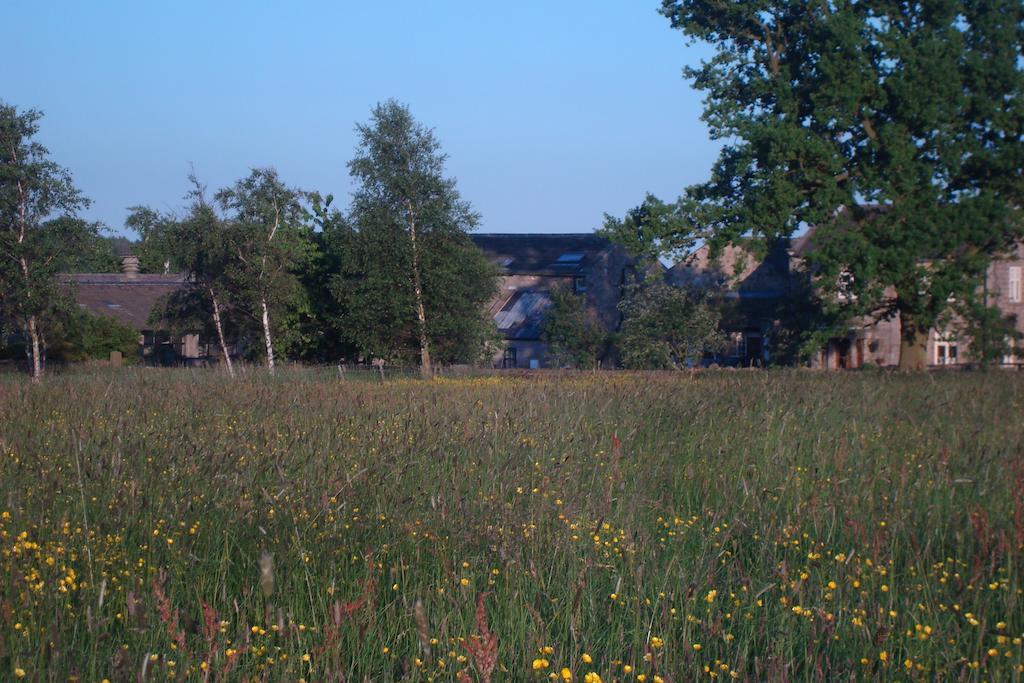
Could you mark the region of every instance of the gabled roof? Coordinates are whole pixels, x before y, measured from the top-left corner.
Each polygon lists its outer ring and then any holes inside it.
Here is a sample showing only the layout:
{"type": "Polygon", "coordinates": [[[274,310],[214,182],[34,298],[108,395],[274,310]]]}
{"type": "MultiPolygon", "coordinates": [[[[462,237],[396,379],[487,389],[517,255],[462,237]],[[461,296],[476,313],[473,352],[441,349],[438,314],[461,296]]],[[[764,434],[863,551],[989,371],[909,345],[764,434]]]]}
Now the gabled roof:
{"type": "Polygon", "coordinates": [[[500,267],[507,274],[529,274],[555,276],[572,276],[586,272],[587,268],[593,263],[601,252],[612,246],[607,239],[593,233],[578,233],[544,234],[537,233],[509,234],[471,234],[472,241],[484,252],[488,259],[500,267]]]}
{"type": "Polygon", "coordinates": [[[115,318],[137,330],[151,329],[148,319],[152,308],[160,298],[184,287],[185,277],[180,274],[141,274],[130,276],[121,273],[111,274],[78,273],[61,275],[62,280],[73,285],[75,289],[75,297],[79,307],[93,314],[115,318]]]}

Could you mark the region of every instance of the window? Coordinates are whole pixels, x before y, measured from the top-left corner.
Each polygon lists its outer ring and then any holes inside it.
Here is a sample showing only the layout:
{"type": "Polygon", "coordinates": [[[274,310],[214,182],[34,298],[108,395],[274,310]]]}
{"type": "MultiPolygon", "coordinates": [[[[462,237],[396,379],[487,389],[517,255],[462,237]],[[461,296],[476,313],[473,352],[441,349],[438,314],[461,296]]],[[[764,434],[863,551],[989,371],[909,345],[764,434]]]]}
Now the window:
{"type": "Polygon", "coordinates": [[[947,336],[946,338],[940,338],[936,341],[935,348],[935,365],[954,365],[958,363],[958,346],[956,340],[947,336]]]}
{"type": "Polygon", "coordinates": [[[1020,266],[1011,266],[1008,270],[1008,300],[1013,303],[1019,303],[1021,300],[1021,272],[1022,270],[1020,266]]]}
{"type": "Polygon", "coordinates": [[[1018,355],[1017,357],[1018,350],[1016,347],[1016,340],[1011,337],[1005,339],[1006,352],[1002,357],[1001,362],[1005,365],[1012,365],[1018,363],[1018,355]]]}
{"type": "Polygon", "coordinates": [[[573,280],[573,288],[575,293],[580,294],[585,293],[587,289],[585,278],[581,277],[575,277],[573,280]]]}
{"type": "Polygon", "coordinates": [[[504,368],[517,368],[517,349],[514,347],[507,347],[504,351],[502,366],[504,368]]]}

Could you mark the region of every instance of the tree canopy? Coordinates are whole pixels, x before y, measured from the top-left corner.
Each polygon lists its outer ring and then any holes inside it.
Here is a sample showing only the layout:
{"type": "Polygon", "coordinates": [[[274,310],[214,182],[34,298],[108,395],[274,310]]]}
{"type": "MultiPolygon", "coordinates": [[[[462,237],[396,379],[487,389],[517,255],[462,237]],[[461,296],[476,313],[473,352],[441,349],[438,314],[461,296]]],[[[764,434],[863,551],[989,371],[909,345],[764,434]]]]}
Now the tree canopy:
{"type": "Polygon", "coordinates": [[[623,320],[618,339],[624,366],[633,369],[679,369],[699,364],[706,353],[712,353],[721,349],[725,340],[719,328],[720,311],[709,302],[707,292],[674,286],[659,278],[652,279],[632,285],[626,297],[620,304],[623,320]]]}
{"type": "Polygon", "coordinates": [[[567,365],[582,368],[597,368],[609,341],[608,335],[598,321],[589,316],[586,307],[585,296],[572,292],[568,286],[554,288],[551,292],[551,306],[546,310],[540,333],[541,340],[546,344],[556,367],[567,365]]]}
{"type": "Polygon", "coordinates": [[[71,260],[96,238],[98,226],[74,218],[78,210],[87,206],[88,202],[74,186],[70,173],[50,159],[48,150],[35,140],[41,113],[31,110],[19,112],[14,106],[0,103],[0,338],[9,325],[25,336],[34,381],[40,381],[43,371],[47,331],[68,301],[66,288],[62,288],[56,276],[71,260]]]}
{"type": "Polygon", "coordinates": [[[407,107],[391,100],[375,107],[369,123],[356,126],[360,142],[348,168],[357,185],[347,219],[334,219],[327,242],[336,254],[340,272],[332,280],[331,289],[344,312],[344,332],[365,355],[402,362],[418,354],[422,372],[429,377],[432,362],[467,362],[476,360],[493,334],[493,324],[485,317],[484,306],[496,288],[496,272],[468,236],[480,218],[458,194],[455,180],[444,175],[445,157],[432,131],[415,121],[407,107]]]}
{"type": "Polygon", "coordinates": [[[664,0],[661,12],[689,38],[713,45],[715,56],[684,72],[706,96],[704,117],[713,138],[724,142],[709,181],[690,187],[668,214],[650,199],[624,221],[610,221],[608,231],[627,243],[653,244],[663,251],[684,250],[700,239],[718,246],[749,236],[767,243],[809,228],[815,230],[809,258],[825,300],[849,317],[900,318],[903,332],[902,366],[921,364],[928,329],[949,314],[954,299],[965,316],[975,309],[987,265],[1024,235],[1020,212],[1024,190],[1023,5],[1015,0],[982,3],[948,0],[917,2],[822,0],[802,4],[771,0],[730,4],[700,0],[664,0]]]}

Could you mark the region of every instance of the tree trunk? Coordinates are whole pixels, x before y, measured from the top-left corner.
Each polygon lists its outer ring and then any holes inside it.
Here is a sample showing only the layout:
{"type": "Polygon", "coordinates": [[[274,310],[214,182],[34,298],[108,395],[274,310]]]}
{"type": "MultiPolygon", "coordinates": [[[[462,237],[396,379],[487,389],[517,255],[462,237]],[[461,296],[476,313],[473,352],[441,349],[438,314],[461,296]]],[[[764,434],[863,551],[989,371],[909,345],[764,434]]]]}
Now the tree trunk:
{"type": "Polygon", "coordinates": [[[410,202],[406,202],[409,213],[410,236],[412,251],[412,275],[415,301],[417,312],[420,351],[421,359],[421,378],[432,378],[432,369],[429,348],[425,310],[423,300],[419,264],[419,254],[418,249],[416,219],[410,202]]]}
{"type": "Polygon", "coordinates": [[[28,329],[31,342],[32,354],[31,352],[32,362],[32,383],[40,383],[42,378],[42,371],[40,336],[38,330],[36,317],[33,315],[28,317],[28,329]]]}
{"type": "Polygon", "coordinates": [[[270,327],[269,314],[268,307],[265,299],[261,299],[262,319],[262,323],[265,340],[267,356],[267,367],[272,375],[275,371],[275,365],[270,327]]]}
{"type": "Polygon", "coordinates": [[[417,276],[417,281],[414,287],[416,297],[419,331],[419,335],[421,362],[421,376],[425,378],[432,378],[432,370],[427,333],[425,311],[423,303],[421,289],[419,285],[417,276]]]}
{"type": "Polygon", "coordinates": [[[231,378],[235,377],[233,365],[225,340],[223,332],[219,303],[212,287],[209,290],[211,297],[213,309],[213,317],[221,348],[228,371],[231,378]]]}
{"type": "Polygon", "coordinates": [[[916,371],[923,370],[927,364],[927,353],[928,329],[920,330],[920,325],[909,312],[900,311],[900,327],[901,341],[899,361],[899,369],[903,371],[916,371]]]}

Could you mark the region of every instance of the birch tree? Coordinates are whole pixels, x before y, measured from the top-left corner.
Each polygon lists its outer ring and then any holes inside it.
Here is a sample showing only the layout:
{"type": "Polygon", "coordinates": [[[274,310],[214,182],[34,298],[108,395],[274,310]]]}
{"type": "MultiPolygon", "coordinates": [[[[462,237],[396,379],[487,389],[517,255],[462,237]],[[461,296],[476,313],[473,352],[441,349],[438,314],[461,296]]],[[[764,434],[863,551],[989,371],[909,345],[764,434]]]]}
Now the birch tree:
{"type": "Polygon", "coordinates": [[[0,103],[0,308],[5,316],[26,338],[33,382],[40,382],[44,371],[45,343],[45,326],[68,296],[55,278],[65,256],[96,237],[97,226],[78,220],[47,220],[63,216],[72,216],[89,203],[74,186],[69,172],[50,160],[48,150],[34,139],[42,113],[32,110],[20,112],[13,106],[0,103]]]}
{"type": "Polygon", "coordinates": [[[187,196],[191,203],[184,218],[179,219],[173,215],[156,211],[147,207],[133,207],[126,223],[135,230],[147,236],[151,242],[167,245],[163,252],[165,260],[186,275],[186,286],[170,296],[152,316],[171,322],[186,331],[193,332],[199,327],[208,330],[212,328],[217,337],[223,360],[230,376],[235,376],[233,363],[225,336],[225,311],[230,307],[232,283],[227,273],[232,259],[227,226],[206,197],[205,188],[194,175],[189,175],[192,189],[187,196]]]}
{"type": "MultiPolygon", "coordinates": [[[[441,316],[455,305],[460,314],[444,318],[454,326],[451,337],[460,336],[460,330],[479,330],[479,312],[494,288],[494,274],[467,235],[479,218],[457,192],[455,180],[444,176],[445,157],[433,132],[415,121],[407,107],[391,100],[374,107],[369,124],[356,125],[360,141],[355,156],[347,166],[358,185],[353,197],[350,224],[358,237],[355,244],[364,250],[372,244],[373,254],[364,253],[361,269],[381,275],[375,263],[391,263],[388,269],[395,274],[395,291],[375,310],[356,311],[356,315],[381,318],[377,313],[407,299],[423,377],[433,376],[433,332],[440,328],[431,318],[433,309],[441,316]],[[467,282],[477,290],[461,297],[445,296],[445,290],[463,295],[467,282]]],[[[404,310],[387,315],[387,324],[398,332],[404,327],[404,310]]],[[[353,282],[353,287],[363,287],[373,281],[353,282]]]]}
{"type": "Polygon", "coordinates": [[[217,193],[214,198],[225,214],[227,229],[226,239],[231,256],[226,272],[240,300],[259,322],[263,338],[267,368],[273,374],[275,370],[274,323],[275,313],[293,305],[304,293],[296,273],[309,254],[312,244],[307,212],[304,207],[307,193],[285,186],[273,168],[253,169],[248,177],[217,193]]]}

